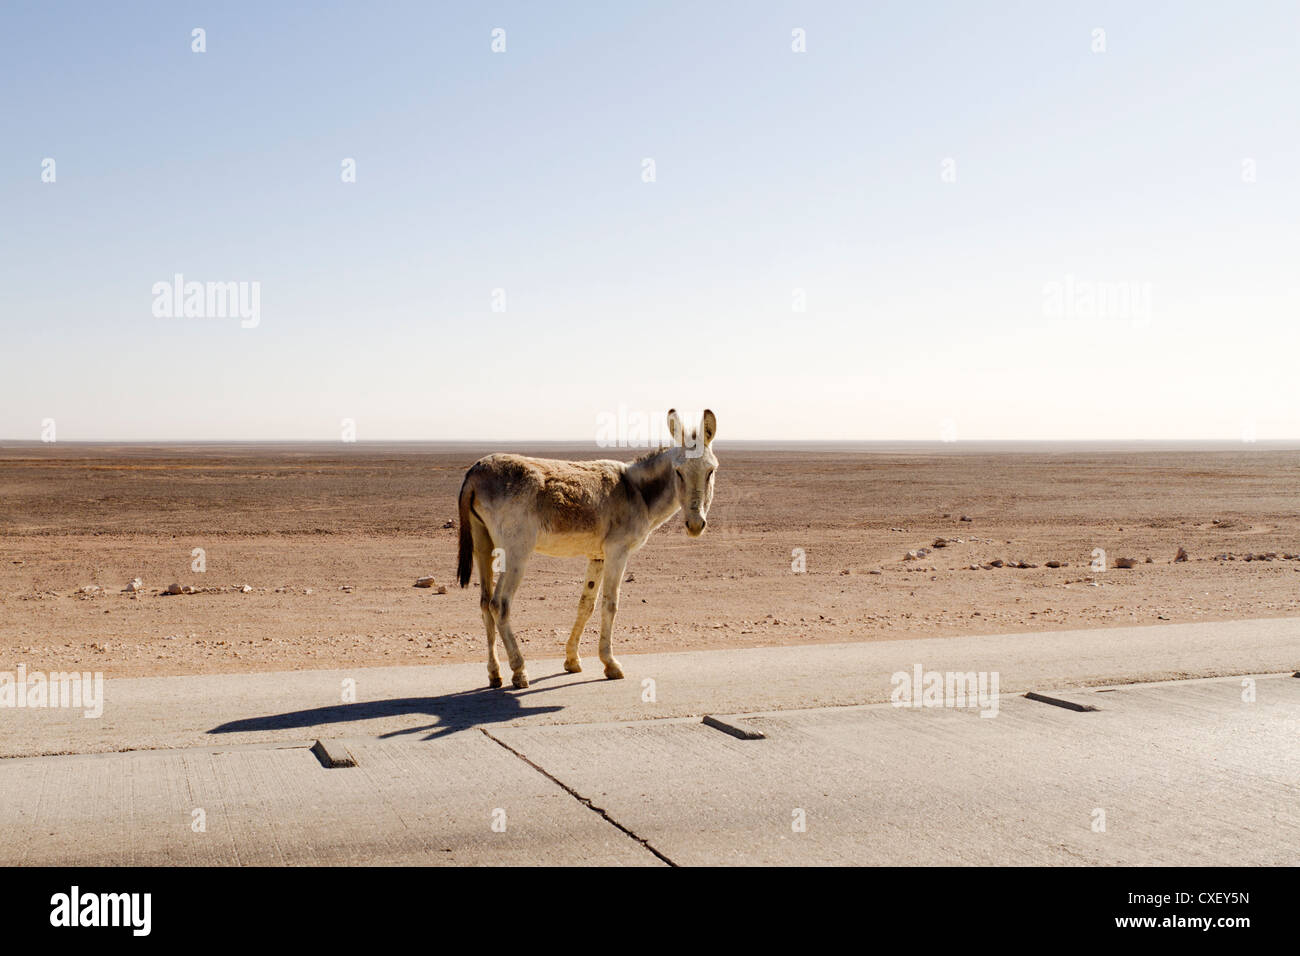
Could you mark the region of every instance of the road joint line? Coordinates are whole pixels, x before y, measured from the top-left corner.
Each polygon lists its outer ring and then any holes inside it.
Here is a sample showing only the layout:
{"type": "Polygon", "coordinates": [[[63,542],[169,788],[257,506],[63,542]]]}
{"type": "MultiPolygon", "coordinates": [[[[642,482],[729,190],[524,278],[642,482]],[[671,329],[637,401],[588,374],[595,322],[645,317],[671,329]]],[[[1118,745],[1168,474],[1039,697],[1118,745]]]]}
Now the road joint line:
{"type": "Polygon", "coordinates": [[[609,812],[595,804],[516,749],[494,735],[485,728],[478,728],[486,737],[517,757],[566,792],[581,804],[594,812],[670,867],[679,866],[673,860],[649,843],[648,838],[643,838],[611,816],[609,812]]]}

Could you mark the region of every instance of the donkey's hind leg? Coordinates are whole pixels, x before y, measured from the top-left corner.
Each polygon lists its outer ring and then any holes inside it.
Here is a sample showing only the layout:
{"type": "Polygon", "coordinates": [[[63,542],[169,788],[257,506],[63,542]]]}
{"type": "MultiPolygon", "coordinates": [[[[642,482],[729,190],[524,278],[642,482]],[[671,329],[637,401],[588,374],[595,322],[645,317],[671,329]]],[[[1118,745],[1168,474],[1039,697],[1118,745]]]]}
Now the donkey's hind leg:
{"type": "Polygon", "coordinates": [[[604,563],[603,559],[593,558],[589,561],[580,598],[576,621],[567,642],[564,667],[567,672],[576,673],[582,671],[579,649],[580,636],[594,608],[598,590],[600,585],[604,563]]]}
{"type": "Polygon", "coordinates": [[[486,530],[479,525],[474,528],[474,551],[481,584],[480,608],[486,632],[487,644],[487,663],[490,687],[497,688],[503,686],[496,650],[496,627],[495,620],[491,607],[491,600],[493,592],[492,545],[486,530]]]}
{"type": "Polygon", "coordinates": [[[526,547],[509,547],[503,552],[504,568],[496,581],[495,588],[490,604],[512,671],[512,686],[522,689],[529,686],[524,660],[513,632],[511,621],[511,607],[514,595],[522,578],[525,565],[532,549],[530,544],[526,547]]]}

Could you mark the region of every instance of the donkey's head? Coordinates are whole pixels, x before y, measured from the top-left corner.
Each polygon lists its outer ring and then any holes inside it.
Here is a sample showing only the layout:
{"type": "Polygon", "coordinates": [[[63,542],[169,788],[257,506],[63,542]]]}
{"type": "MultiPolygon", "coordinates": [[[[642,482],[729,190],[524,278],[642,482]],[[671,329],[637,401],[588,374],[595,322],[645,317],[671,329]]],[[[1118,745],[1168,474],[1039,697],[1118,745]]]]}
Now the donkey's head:
{"type": "Polygon", "coordinates": [[[718,464],[710,446],[716,434],[716,417],[712,411],[705,409],[699,428],[691,431],[689,438],[675,410],[669,410],[667,418],[669,430],[676,445],[673,450],[674,486],[677,503],[684,512],[686,531],[693,537],[699,537],[706,528],[708,512],[713,499],[714,477],[718,464]]]}

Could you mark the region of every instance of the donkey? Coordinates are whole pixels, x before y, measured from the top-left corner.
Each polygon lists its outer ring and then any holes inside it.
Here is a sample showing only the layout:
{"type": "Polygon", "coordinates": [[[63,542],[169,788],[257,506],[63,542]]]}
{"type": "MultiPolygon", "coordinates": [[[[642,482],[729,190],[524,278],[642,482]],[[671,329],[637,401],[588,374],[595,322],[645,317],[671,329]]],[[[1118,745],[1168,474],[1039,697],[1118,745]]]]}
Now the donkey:
{"type": "Polygon", "coordinates": [[[682,509],[687,533],[694,538],[703,534],[712,500],[717,461],[710,447],[717,431],[715,413],[705,410],[700,427],[688,436],[675,410],[668,411],[667,422],[674,443],[629,462],[611,460],[561,461],[498,453],[480,459],[467,471],[459,496],[458,580],[462,589],[470,583],[472,561],[477,563],[481,587],[480,605],[487,636],[489,686],[503,686],[494,641],[499,629],[517,689],[530,685],[511,621],[512,601],[532,552],[561,557],[586,557],[588,563],[576,619],[566,645],[565,671],[580,673],[579,638],[595,606],[599,587],[604,590],[598,653],[607,679],[623,679],[624,673],[612,653],[611,639],[621,583],[629,556],[646,542],[653,531],[682,509]]]}

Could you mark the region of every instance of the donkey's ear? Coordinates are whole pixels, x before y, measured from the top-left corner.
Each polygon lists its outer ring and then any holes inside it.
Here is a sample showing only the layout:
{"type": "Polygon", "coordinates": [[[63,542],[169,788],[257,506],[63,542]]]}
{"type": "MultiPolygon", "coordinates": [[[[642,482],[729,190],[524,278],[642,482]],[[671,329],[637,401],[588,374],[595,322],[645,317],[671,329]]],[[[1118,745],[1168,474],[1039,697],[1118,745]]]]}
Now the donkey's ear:
{"type": "Polygon", "coordinates": [[[717,430],[716,417],[711,410],[706,409],[703,414],[701,422],[701,437],[705,446],[710,445],[714,438],[717,430]]]}
{"type": "Polygon", "coordinates": [[[667,423],[671,437],[675,443],[684,443],[685,439],[684,429],[680,418],[675,409],[670,409],[667,414],[667,423]]]}

